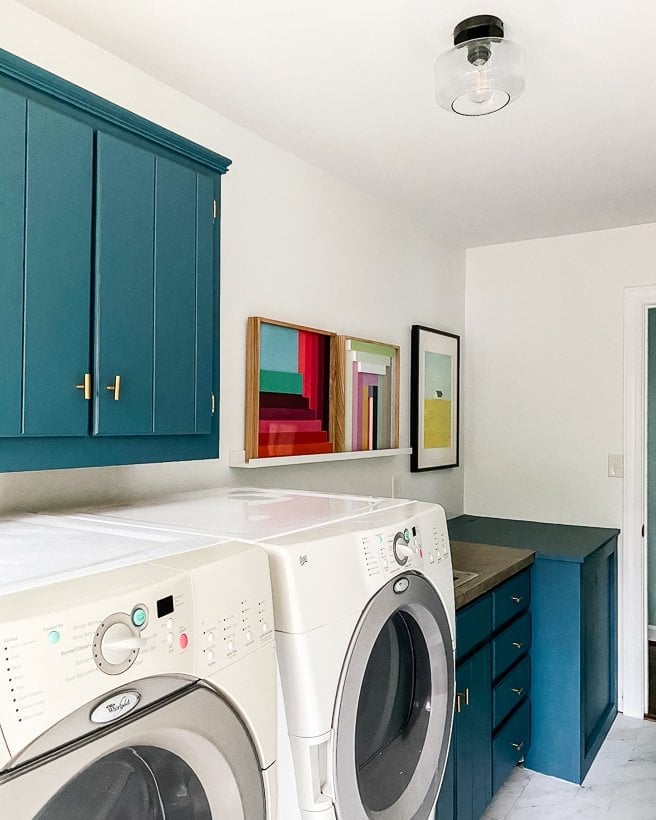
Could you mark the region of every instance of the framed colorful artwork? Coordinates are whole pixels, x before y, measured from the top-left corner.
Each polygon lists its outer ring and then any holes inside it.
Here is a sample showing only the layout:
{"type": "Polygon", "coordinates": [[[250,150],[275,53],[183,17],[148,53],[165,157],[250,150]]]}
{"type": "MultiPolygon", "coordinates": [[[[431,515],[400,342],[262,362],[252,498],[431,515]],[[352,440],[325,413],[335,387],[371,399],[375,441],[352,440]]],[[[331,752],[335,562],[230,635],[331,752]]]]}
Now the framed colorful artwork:
{"type": "Polygon", "coordinates": [[[259,317],[248,317],[247,342],[246,417],[245,442],[246,459],[334,453],[333,413],[331,390],[331,363],[335,354],[336,334],[324,331],[259,317]]]}
{"type": "Polygon", "coordinates": [[[411,471],[415,472],[459,466],[459,396],[460,336],[418,325],[413,325],[411,341],[411,444],[413,448],[411,458],[411,471]]]}
{"type": "Polygon", "coordinates": [[[400,349],[396,345],[340,335],[336,343],[336,355],[334,359],[333,380],[335,393],[334,416],[335,448],[339,452],[378,450],[399,448],[399,369],[400,349]]]}

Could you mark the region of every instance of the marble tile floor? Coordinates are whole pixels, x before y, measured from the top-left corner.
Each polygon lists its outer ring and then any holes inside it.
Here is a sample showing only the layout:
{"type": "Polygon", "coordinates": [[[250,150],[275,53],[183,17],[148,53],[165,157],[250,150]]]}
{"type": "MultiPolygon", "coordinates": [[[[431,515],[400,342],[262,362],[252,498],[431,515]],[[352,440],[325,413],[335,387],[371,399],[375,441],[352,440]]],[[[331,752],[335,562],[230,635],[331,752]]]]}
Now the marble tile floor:
{"type": "Polygon", "coordinates": [[[499,791],[483,816],[484,820],[656,820],[656,722],[643,721],[618,715],[586,778],[581,786],[518,767],[499,791]]]}

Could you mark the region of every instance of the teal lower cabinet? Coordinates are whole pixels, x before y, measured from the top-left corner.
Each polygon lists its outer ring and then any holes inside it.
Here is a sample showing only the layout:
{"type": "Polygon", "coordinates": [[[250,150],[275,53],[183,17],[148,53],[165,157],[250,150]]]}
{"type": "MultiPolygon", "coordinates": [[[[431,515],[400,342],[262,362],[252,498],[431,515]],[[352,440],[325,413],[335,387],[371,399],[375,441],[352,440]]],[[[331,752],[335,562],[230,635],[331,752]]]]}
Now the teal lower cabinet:
{"type": "Polygon", "coordinates": [[[436,820],[478,820],[503,782],[517,764],[523,762],[531,744],[531,665],[530,652],[532,641],[530,604],[531,598],[530,570],[526,569],[458,611],[456,615],[456,703],[452,747],[436,810],[436,820]]]}
{"type": "MultiPolygon", "coordinates": [[[[617,529],[600,528],[464,516],[449,521],[450,540],[535,550],[536,556],[531,578],[532,653],[531,716],[528,729],[518,725],[513,743],[523,741],[522,734],[530,735],[532,747],[522,746],[528,768],[580,784],[585,777],[617,713],[617,529]]],[[[509,749],[497,753],[499,773],[509,749]]],[[[507,690],[498,694],[501,703],[509,696],[507,690]]]]}

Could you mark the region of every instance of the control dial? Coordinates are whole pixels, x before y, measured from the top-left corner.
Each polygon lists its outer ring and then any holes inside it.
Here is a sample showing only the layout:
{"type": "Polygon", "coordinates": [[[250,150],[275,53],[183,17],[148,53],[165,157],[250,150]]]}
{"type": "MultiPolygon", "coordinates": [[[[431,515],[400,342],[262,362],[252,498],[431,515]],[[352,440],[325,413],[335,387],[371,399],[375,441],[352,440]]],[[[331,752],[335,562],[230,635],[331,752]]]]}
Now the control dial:
{"type": "Polygon", "coordinates": [[[99,669],[106,674],[114,675],[122,673],[132,666],[136,659],[141,648],[145,647],[146,641],[132,624],[130,617],[124,613],[115,613],[104,620],[99,626],[95,634],[92,647],[94,661],[99,669]]]}
{"type": "Polygon", "coordinates": [[[415,554],[413,549],[409,545],[409,534],[407,530],[404,532],[397,532],[394,537],[393,544],[393,551],[395,559],[399,565],[404,566],[407,564],[409,558],[412,558],[415,554]]]}

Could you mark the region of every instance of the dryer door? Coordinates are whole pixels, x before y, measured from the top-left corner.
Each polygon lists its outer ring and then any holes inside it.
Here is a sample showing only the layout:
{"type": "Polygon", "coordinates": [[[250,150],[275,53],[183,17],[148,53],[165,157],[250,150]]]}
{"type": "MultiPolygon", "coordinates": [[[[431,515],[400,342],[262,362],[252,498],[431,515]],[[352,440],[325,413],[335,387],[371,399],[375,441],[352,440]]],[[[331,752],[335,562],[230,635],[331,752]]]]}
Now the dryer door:
{"type": "Polygon", "coordinates": [[[426,820],[435,802],[446,764],[453,716],[454,682],[453,642],[448,617],[440,596],[424,576],[409,572],[393,579],[374,596],[360,620],[352,641],[343,674],[335,710],[334,782],[337,817],[343,820],[426,820]]]}
{"type": "Polygon", "coordinates": [[[189,820],[267,820],[263,780],[258,758],[247,729],[229,704],[215,692],[199,684],[177,696],[156,704],[133,718],[126,718],[75,743],[35,759],[0,777],[0,802],[3,816],[39,820],[189,820]]]}

